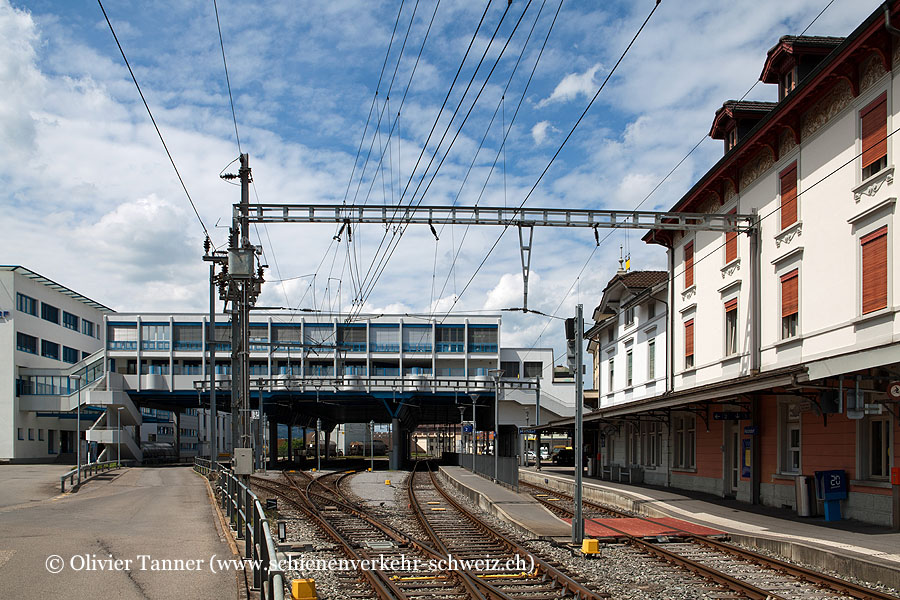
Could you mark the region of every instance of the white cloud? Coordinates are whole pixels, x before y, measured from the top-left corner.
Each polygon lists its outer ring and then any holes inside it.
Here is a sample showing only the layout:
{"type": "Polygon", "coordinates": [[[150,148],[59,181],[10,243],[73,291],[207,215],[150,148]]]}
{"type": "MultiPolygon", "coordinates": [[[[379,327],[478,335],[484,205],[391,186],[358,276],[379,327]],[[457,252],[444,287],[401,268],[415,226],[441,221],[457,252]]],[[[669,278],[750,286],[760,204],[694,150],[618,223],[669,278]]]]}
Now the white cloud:
{"type": "Polygon", "coordinates": [[[598,70],[602,68],[601,63],[596,63],[582,73],[571,73],[566,75],[557,85],[550,96],[540,101],[537,105],[538,108],[542,108],[553,102],[564,102],[572,100],[580,96],[591,97],[596,93],[596,84],[594,79],[598,70]]]}
{"type": "Polygon", "coordinates": [[[548,133],[558,131],[546,120],[537,123],[532,127],[531,134],[536,145],[541,145],[546,140],[548,133]]]}

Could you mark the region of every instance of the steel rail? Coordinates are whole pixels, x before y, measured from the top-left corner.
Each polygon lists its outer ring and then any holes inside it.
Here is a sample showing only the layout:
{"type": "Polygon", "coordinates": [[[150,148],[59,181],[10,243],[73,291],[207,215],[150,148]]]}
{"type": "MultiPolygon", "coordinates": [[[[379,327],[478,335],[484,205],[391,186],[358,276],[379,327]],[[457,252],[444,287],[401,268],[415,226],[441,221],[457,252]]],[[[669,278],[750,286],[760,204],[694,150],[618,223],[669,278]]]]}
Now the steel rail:
{"type": "MultiPolygon", "coordinates": [[[[429,467],[428,474],[433,487],[452,507],[484,534],[491,537],[507,548],[508,552],[533,557],[536,567],[547,577],[553,580],[560,588],[582,600],[592,600],[609,597],[609,594],[594,592],[531,552],[514,541],[498,532],[448,494],[437,481],[434,472],[429,467]]],[[[411,488],[413,484],[412,475],[408,480],[411,488]]],[[[412,492],[411,500],[416,498],[412,492]]]]}
{"type": "MultiPolygon", "coordinates": [[[[787,574],[812,584],[826,587],[861,600],[898,600],[897,596],[848,581],[749,550],[730,545],[726,543],[676,528],[675,533],[693,542],[779,572],[787,574]]],[[[633,515],[619,509],[583,499],[583,504],[595,510],[619,517],[637,518],[650,523],[660,524],[652,518],[641,515],[633,515]]],[[[669,554],[681,561],[693,562],[619,530],[607,523],[602,523],[605,527],[623,534],[629,542],[635,542],[643,548],[656,554],[658,550],[669,554]]],[[[555,513],[571,518],[574,512],[562,506],[535,495],[535,499],[555,513]]],[[[571,502],[573,497],[565,493],[528,482],[520,482],[520,484],[571,502]]],[[[779,598],[774,594],[767,592],[769,598],[779,598]]]]}

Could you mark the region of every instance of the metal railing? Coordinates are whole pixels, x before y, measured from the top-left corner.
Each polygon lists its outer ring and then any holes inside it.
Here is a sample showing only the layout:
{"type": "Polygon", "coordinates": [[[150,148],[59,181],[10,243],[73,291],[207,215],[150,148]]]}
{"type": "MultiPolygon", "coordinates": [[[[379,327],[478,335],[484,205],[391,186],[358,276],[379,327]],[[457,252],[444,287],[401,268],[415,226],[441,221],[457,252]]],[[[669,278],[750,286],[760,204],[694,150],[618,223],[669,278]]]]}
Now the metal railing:
{"type": "MultiPolygon", "coordinates": [[[[123,466],[128,466],[135,461],[130,460],[122,461],[105,461],[85,464],[80,466],[81,475],[80,479],[82,483],[88,479],[100,473],[123,466]]],[[[77,467],[60,476],[60,489],[63,494],[66,490],[66,480],[68,480],[70,486],[75,486],[78,479],[79,468],[77,467]]]]}
{"type": "Polygon", "coordinates": [[[279,562],[275,544],[268,521],[261,503],[255,494],[235,477],[232,471],[219,464],[214,470],[209,460],[195,457],[194,469],[207,477],[215,471],[217,477],[215,487],[220,504],[238,540],[244,540],[244,557],[250,562],[253,572],[253,588],[259,591],[261,600],[284,600],[285,574],[279,562]]]}
{"type": "Polygon", "coordinates": [[[460,466],[482,476],[518,489],[518,478],[519,470],[517,457],[498,457],[497,463],[499,472],[495,476],[494,469],[494,456],[490,454],[479,454],[475,455],[467,453],[458,454],[460,466]]]}

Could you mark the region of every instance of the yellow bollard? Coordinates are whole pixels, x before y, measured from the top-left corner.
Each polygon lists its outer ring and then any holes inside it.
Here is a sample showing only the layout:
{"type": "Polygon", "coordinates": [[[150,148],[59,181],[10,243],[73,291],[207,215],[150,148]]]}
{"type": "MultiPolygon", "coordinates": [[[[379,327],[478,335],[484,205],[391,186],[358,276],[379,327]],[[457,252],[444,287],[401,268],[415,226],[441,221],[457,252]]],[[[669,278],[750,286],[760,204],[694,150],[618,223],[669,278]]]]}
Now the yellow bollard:
{"type": "Polygon", "coordinates": [[[372,472],[372,469],[371,468],[367,468],[367,472],[372,472]]]}
{"type": "Polygon", "coordinates": [[[291,596],[292,600],[316,600],[318,597],[316,591],[314,579],[309,578],[307,579],[293,579],[291,582],[291,596]]]}
{"type": "Polygon", "coordinates": [[[391,480],[390,479],[386,479],[385,481],[385,485],[388,486],[392,485],[391,484],[391,480]]]}
{"type": "Polygon", "coordinates": [[[585,538],[583,541],[581,550],[583,554],[589,555],[594,554],[599,554],[599,541],[596,539],[585,538]]]}

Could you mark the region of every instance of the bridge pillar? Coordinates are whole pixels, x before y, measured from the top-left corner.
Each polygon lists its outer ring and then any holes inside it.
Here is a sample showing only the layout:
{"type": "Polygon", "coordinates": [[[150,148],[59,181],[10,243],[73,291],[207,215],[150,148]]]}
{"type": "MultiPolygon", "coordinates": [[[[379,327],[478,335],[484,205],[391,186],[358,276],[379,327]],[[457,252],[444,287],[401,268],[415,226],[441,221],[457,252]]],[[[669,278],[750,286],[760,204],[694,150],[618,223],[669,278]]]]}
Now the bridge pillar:
{"type": "Polygon", "coordinates": [[[275,419],[269,421],[269,468],[274,470],[276,467],[278,459],[278,423],[275,419]]]}
{"type": "Polygon", "coordinates": [[[326,462],[330,457],[330,445],[331,431],[326,429],[325,434],[325,448],[324,453],[326,462]]]}
{"type": "Polygon", "coordinates": [[[293,430],[293,426],[289,424],[288,428],[287,439],[287,459],[289,463],[293,463],[293,447],[292,449],[293,441],[293,436],[292,438],[293,430]]]}

